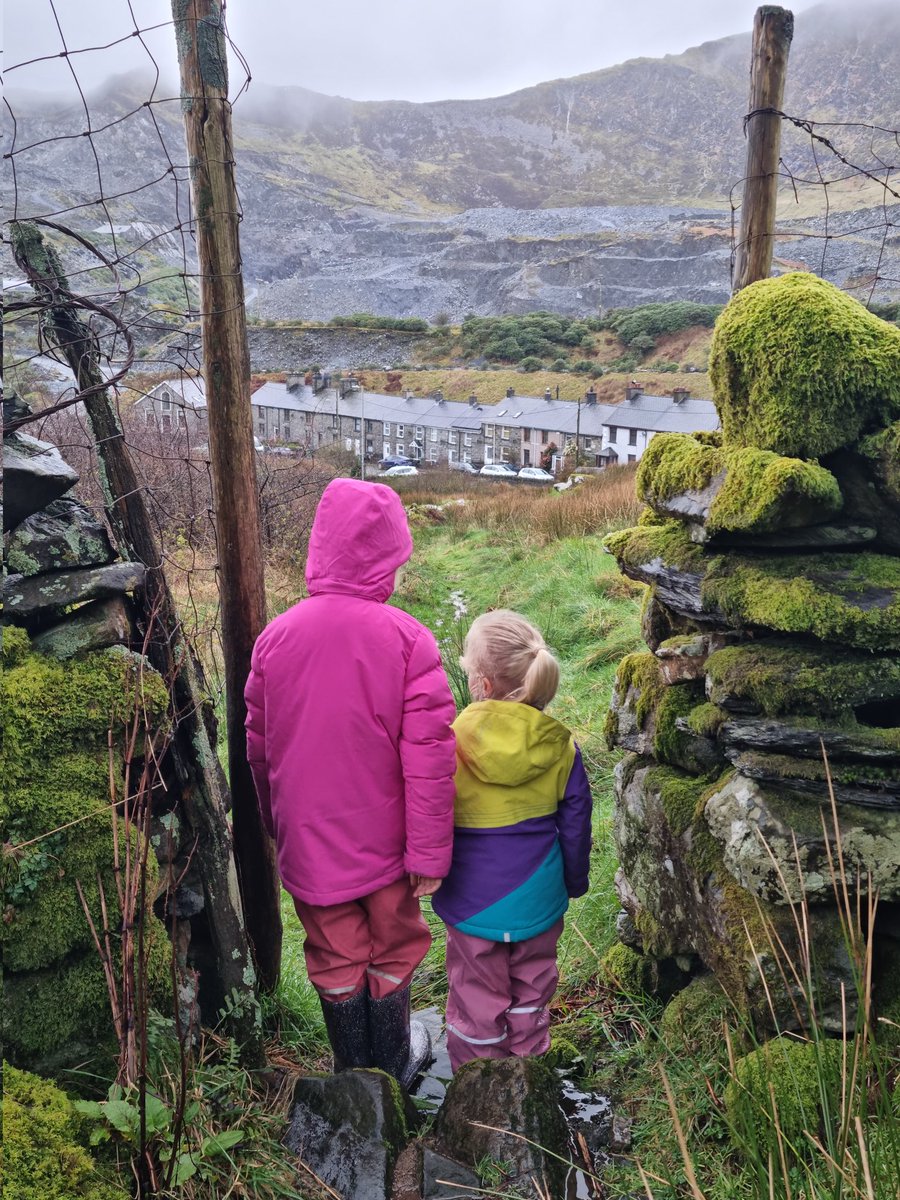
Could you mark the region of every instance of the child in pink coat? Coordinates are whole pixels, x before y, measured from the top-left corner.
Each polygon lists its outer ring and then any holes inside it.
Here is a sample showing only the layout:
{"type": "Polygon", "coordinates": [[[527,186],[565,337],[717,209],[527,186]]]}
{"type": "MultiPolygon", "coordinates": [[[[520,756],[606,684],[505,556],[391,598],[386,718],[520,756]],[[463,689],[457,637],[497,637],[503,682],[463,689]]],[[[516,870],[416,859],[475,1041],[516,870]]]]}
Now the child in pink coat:
{"type": "Polygon", "coordinates": [[[412,543],[405,511],[397,493],[383,485],[337,478],[326,487],[313,522],[306,568],[309,596],[270,623],[257,640],[246,690],[248,752],[264,824],[276,842],[279,872],[306,933],[304,949],[310,979],[319,994],[337,1068],[374,1066],[386,1069],[408,1085],[431,1051],[424,1029],[409,1018],[411,976],[430,946],[430,933],[419,908],[419,897],[435,892],[449,868],[453,834],[454,706],[434,636],[414,618],[387,603],[399,569],[411,556],[412,543]]]}
{"type": "Polygon", "coordinates": [[[470,1059],[543,1054],[550,1046],[548,1007],[558,983],[556,949],[569,899],[587,892],[591,834],[591,792],[578,748],[567,728],[542,711],[556,693],[560,669],[537,629],[517,613],[498,609],[476,619],[467,635],[462,661],[474,700],[454,722],[457,756],[454,847],[451,870],[432,906],[448,926],[446,956],[449,990],[447,1007],[448,1051],[453,1071],[470,1059]]]}

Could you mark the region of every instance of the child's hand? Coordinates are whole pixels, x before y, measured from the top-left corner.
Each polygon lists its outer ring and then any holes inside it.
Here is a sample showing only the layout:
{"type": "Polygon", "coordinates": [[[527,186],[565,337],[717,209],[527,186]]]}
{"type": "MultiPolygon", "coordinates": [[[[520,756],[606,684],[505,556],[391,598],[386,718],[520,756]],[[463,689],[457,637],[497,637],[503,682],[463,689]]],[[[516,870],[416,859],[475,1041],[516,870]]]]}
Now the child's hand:
{"type": "Polygon", "coordinates": [[[410,873],[409,878],[410,884],[413,888],[413,897],[418,898],[435,893],[440,887],[442,882],[442,878],[430,878],[410,873]]]}

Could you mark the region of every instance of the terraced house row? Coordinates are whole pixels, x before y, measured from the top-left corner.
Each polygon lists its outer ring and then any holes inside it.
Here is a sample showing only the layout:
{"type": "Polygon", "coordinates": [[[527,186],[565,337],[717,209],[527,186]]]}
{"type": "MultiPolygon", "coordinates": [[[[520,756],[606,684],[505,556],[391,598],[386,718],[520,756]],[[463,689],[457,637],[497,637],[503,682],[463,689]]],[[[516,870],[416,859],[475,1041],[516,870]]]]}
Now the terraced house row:
{"type": "MultiPolygon", "coordinates": [[[[334,445],[373,461],[400,455],[422,464],[441,465],[467,463],[477,466],[506,462],[516,466],[537,465],[577,453],[582,466],[598,468],[637,461],[656,432],[689,432],[718,429],[718,417],[711,401],[694,398],[682,387],[669,396],[648,395],[636,382],[627,386],[620,404],[601,404],[590,389],[579,403],[556,399],[549,391],[539,398],[508,392],[504,402],[483,406],[473,394],[467,402],[445,400],[440,392],[424,397],[366,392],[352,376],[333,385],[318,378],[313,386],[299,378],[284,383],[266,382],[251,397],[255,434],[262,444],[290,446],[307,454],[334,445]]],[[[195,377],[161,382],[137,402],[136,409],[165,428],[182,428],[196,440],[205,438],[206,404],[202,381],[195,377]]]]}

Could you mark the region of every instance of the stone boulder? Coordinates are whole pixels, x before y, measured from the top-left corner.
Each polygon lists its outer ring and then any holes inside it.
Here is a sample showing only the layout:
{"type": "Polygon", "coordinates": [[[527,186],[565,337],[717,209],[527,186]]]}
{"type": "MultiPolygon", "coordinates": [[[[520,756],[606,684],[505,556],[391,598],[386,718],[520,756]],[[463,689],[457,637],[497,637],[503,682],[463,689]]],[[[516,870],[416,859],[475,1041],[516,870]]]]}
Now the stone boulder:
{"type": "Polygon", "coordinates": [[[6,561],[10,571],[28,577],[46,572],[111,563],[116,557],[105,527],[86,506],[70,497],[55,500],[40,511],[29,516],[11,533],[6,561]]]}
{"type": "MultiPolygon", "coordinates": [[[[345,1200],[389,1200],[395,1164],[409,1137],[407,1101],[397,1082],[384,1072],[372,1070],[352,1070],[329,1076],[300,1078],[296,1084],[285,1146],[345,1200]]],[[[301,1170],[297,1178],[299,1188],[310,1181],[301,1170]]]]}
{"type": "Polygon", "coordinates": [[[146,571],[142,563],[120,562],[100,567],[77,569],[30,577],[11,575],[4,580],[3,591],[4,608],[8,618],[25,625],[38,624],[54,616],[69,606],[89,600],[109,598],[142,586],[146,571]]]}
{"type": "Polygon", "coordinates": [[[22,433],[14,433],[3,439],[3,463],[4,497],[3,524],[4,532],[14,529],[25,519],[41,510],[69,490],[79,479],[78,473],[65,462],[55,446],[22,433]]]}
{"type": "Polygon", "coordinates": [[[116,596],[104,601],[94,601],[80,606],[68,618],[36,635],[31,642],[35,650],[62,659],[68,659],[75,655],[128,643],[131,633],[131,623],[122,597],[116,596]]]}
{"type": "Polygon", "coordinates": [[[561,1108],[561,1081],[551,1067],[538,1058],[509,1058],[496,1060],[476,1060],[465,1065],[453,1078],[434,1127],[434,1144],[437,1150],[472,1166],[487,1156],[510,1164],[515,1184],[555,1198],[565,1196],[566,1167],[554,1155],[569,1157],[567,1124],[561,1108]]]}

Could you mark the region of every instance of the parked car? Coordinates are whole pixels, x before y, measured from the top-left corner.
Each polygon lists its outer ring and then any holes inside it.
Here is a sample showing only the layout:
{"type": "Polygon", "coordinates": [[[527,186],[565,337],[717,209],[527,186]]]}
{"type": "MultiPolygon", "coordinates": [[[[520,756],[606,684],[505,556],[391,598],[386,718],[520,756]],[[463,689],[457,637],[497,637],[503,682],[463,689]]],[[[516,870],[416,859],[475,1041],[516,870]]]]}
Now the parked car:
{"type": "Polygon", "coordinates": [[[554,483],[554,476],[549,472],[540,467],[529,466],[521,468],[518,472],[517,477],[520,481],[543,484],[554,483]]]}
{"type": "Polygon", "coordinates": [[[478,469],[473,466],[470,462],[460,461],[453,461],[449,463],[450,469],[460,471],[469,474],[479,474],[478,469]]]}
{"type": "Polygon", "coordinates": [[[499,463],[494,464],[489,464],[482,467],[479,474],[483,476],[504,478],[511,480],[516,478],[516,468],[509,464],[499,463]]]}
{"type": "Polygon", "coordinates": [[[406,456],[388,456],[379,461],[379,467],[384,470],[397,466],[415,465],[412,459],[406,456]]]}
{"type": "Polygon", "coordinates": [[[413,476],[418,475],[418,470],[413,464],[400,464],[391,467],[378,473],[379,477],[390,478],[413,476]]]}

